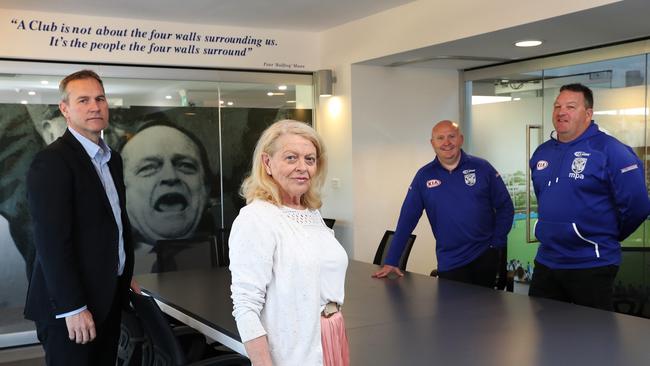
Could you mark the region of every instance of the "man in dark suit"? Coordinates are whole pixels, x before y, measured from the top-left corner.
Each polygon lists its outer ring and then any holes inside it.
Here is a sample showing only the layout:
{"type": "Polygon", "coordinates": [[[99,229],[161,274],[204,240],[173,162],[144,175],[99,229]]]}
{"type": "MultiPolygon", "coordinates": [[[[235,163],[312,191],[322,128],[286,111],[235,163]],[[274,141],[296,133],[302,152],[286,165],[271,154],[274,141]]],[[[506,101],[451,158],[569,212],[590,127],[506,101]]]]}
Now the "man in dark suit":
{"type": "Polygon", "coordinates": [[[60,84],[62,99],[59,106],[68,126],[65,134],[36,155],[28,172],[27,185],[29,208],[33,220],[36,256],[25,307],[25,317],[36,321],[37,335],[45,348],[47,365],[115,365],[120,329],[121,309],[128,301],[127,292],[130,284],[137,291],[137,284],[132,283],[133,259],[130,226],[126,211],[122,163],[120,155],[108,147],[101,137],[101,131],[108,127],[108,105],[101,79],[91,70],[82,70],[66,77],[60,84]]]}

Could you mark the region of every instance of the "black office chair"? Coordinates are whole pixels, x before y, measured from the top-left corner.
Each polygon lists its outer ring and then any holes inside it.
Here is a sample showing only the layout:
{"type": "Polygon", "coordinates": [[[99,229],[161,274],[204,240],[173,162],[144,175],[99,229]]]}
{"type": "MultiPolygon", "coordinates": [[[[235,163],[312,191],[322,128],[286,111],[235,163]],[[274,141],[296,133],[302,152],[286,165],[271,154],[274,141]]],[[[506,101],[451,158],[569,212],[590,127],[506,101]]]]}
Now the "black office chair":
{"type": "MultiPolygon", "coordinates": [[[[387,229],[377,249],[373,263],[379,265],[383,265],[387,254],[390,248],[392,241],[395,232],[387,229]]],[[[405,248],[401,257],[398,264],[398,268],[402,270],[406,269],[409,256],[413,245],[416,238],[416,234],[410,234],[406,244],[405,248]]]]}
{"type": "Polygon", "coordinates": [[[164,272],[184,270],[214,268],[218,266],[217,249],[217,238],[211,234],[210,236],[189,238],[185,239],[163,240],[158,240],[154,249],[157,255],[157,259],[152,272],[164,272]]]}
{"type": "Polygon", "coordinates": [[[328,228],[332,229],[335,223],[336,219],[327,218],[323,218],[323,220],[328,228]]]}
{"type": "Polygon", "coordinates": [[[177,329],[172,330],[160,309],[153,298],[145,295],[137,294],[131,291],[129,293],[130,299],[141,322],[147,339],[151,346],[152,365],[157,366],[196,366],[200,365],[229,366],[250,366],[250,362],[247,358],[235,353],[204,358],[205,350],[200,344],[200,342],[192,342],[188,351],[184,350],[179,341],[177,329]]]}
{"type": "Polygon", "coordinates": [[[512,292],[514,291],[514,271],[508,271],[507,266],[507,247],[498,249],[498,263],[497,276],[495,280],[495,289],[503,291],[512,292]]]}
{"type": "Polygon", "coordinates": [[[120,330],[120,337],[118,345],[118,349],[117,366],[133,366],[150,365],[151,359],[151,349],[148,345],[142,326],[133,309],[122,311],[120,330]]]}
{"type": "Polygon", "coordinates": [[[222,267],[229,267],[229,248],[228,241],[230,233],[230,228],[223,228],[219,227],[217,230],[217,244],[216,248],[217,260],[217,266],[222,267]]]}

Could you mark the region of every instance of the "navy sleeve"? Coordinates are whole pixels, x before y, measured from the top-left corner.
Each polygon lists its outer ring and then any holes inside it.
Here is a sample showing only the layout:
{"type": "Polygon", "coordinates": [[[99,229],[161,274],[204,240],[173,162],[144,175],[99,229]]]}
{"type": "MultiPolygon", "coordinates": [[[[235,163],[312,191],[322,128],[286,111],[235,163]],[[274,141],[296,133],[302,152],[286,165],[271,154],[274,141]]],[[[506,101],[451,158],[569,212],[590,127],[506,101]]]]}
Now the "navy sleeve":
{"type": "Polygon", "coordinates": [[[45,151],[38,154],[34,160],[28,173],[27,182],[28,201],[33,222],[37,259],[41,265],[48,292],[55,305],[54,314],[63,314],[80,308],[86,304],[82,290],[81,280],[71,230],[71,223],[75,219],[71,209],[73,197],[72,192],[74,185],[69,168],[65,163],[62,157],[51,151],[45,151]]]}
{"type": "Polygon", "coordinates": [[[409,188],[401,209],[395,234],[392,241],[384,263],[393,266],[397,266],[404,250],[409,236],[416,226],[422,214],[423,208],[423,201],[419,192],[418,175],[416,175],[409,188]]]}
{"type": "Polygon", "coordinates": [[[619,219],[619,241],[623,240],[633,233],[646,219],[650,213],[650,202],[645,183],[645,176],[642,162],[630,148],[620,143],[610,145],[608,157],[608,171],[615,203],[619,219]]]}
{"type": "Polygon", "coordinates": [[[490,183],[492,207],[495,213],[494,230],[491,245],[500,248],[507,246],[507,236],[512,227],[514,212],[514,207],[511,198],[501,177],[497,171],[490,165],[489,167],[491,176],[490,183]]]}

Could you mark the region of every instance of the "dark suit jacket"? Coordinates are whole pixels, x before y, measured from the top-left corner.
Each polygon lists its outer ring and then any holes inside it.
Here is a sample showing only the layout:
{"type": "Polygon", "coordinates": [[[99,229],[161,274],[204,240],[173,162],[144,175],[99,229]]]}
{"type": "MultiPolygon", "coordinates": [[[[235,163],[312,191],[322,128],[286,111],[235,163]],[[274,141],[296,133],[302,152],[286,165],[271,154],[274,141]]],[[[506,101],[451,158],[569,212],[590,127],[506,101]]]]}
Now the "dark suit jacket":
{"type": "Polygon", "coordinates": [[[122,160],[117,152],[113,151],[108,165],[118,193],[122,216],[124,244],[126,255],[125,269],[118,282],[118,228],[108,199],[99,177],[86,151],[69,130],[64,135],[36,155],[29,169],[27,180],[28,202],[32,218],[36,250],[36,258],[30,282],[25,309],[26,318],[41,322],[53,321],[56,315],[72,311],[87,305],[96,323],[100,325],[107,315],[117,290],[125,301],[133,270],[133,248],[129,221],[126,212],[122,160]]]}

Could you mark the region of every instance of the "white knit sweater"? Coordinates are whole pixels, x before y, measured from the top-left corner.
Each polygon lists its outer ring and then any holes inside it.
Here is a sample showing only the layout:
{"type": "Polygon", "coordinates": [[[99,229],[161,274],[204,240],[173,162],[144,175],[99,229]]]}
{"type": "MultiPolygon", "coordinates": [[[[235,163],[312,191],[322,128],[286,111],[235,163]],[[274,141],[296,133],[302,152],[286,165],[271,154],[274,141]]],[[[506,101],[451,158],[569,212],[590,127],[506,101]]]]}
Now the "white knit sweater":
{"type": "Polygon", "coordinates": [[[257,200],[243,208],[234,222],[229,240],[232,281],[231,289],[234,308],[233,312],[243,343],[266,334],[269,342],[270,351],[274,366],[300,366],[323,365],[320,329],[320,311],[329,300],[343,304],[345,272],[347,267],[347,255],[334,236],[332,231],[325,226],[318,210],[294,210],[287,208],[280,208],[268,202],[257,200]]]}

